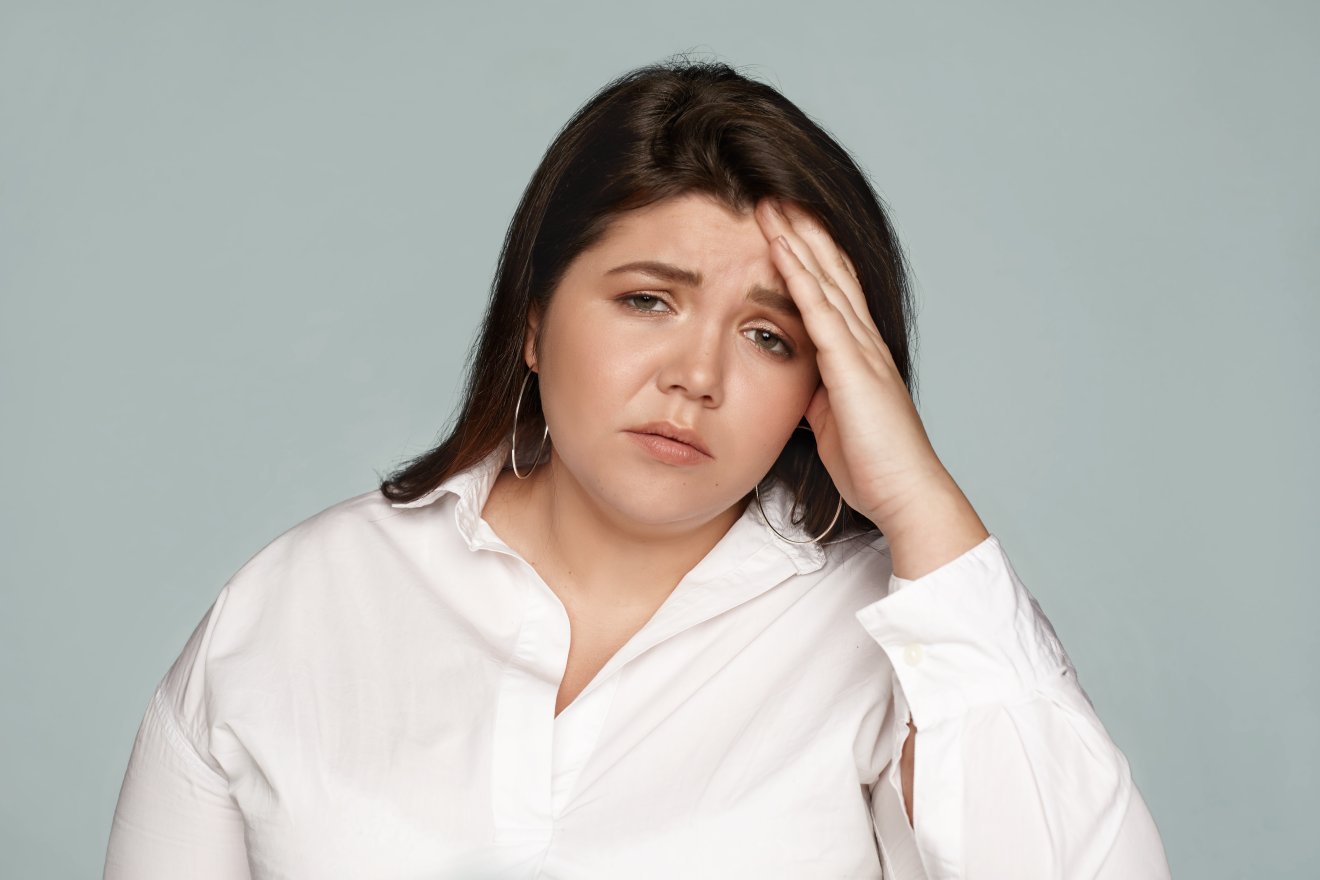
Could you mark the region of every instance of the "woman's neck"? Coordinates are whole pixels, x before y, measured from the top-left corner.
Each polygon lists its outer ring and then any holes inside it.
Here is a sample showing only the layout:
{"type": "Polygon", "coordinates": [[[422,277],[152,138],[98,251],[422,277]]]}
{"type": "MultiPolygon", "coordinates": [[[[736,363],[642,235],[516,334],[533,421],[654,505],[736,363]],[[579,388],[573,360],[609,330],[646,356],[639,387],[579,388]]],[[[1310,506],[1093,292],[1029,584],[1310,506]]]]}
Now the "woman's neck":
{"type": "Polygon", "coordinates": [[[637,605],[658,607],[680,581],[710,550],[742,514],[745,502],[692,529],[658,535],[655,526],[628,521],[584,492],[556,458],[540,465],[525,479],[519,479],[508,469],[498,475],[481,515],[501,539],[524,558],[562,598],[571,597],[575,602],[616,607],[637,605]]]}

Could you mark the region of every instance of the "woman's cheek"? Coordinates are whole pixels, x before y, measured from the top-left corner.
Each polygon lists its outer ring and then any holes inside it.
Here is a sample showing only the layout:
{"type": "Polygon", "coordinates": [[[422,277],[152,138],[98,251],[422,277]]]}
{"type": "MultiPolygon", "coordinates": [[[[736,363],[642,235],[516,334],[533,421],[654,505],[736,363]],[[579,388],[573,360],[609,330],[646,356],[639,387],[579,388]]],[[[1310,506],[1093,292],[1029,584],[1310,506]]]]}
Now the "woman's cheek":
{"type": "Polygon", "coordinates": [[[647,332],[646,328],[626,325],[612,332],[595,337],[590,343],[587,358],[599,365],[601,375],[606,379],[618,374],[626,374],[652,363],[666,351],[666,336],[654,329],[647,332]]]}

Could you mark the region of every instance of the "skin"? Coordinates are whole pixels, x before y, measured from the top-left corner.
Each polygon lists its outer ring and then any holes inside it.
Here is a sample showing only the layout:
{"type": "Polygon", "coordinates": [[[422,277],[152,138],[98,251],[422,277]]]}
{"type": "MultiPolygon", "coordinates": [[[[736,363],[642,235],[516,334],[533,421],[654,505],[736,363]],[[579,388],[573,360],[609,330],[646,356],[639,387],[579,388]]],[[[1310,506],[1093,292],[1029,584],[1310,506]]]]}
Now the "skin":
{"type": "MultiPolygon", "coordinates": [[[[990,534],[936,455],[888,350],[868,313],[851,261],[803,209],[762,200],[750,214],[735,214],[704,194],[687,194],[632,212],[571,264],[544,315],[531,315],[523,354],[528,367],[536,371],[552,444],[550,459],[522,481],[506,471],[496,481],[483,515],[507,543],[524,555],[565,604],[573,631],[562,701],[566,702],[645,621],[742,514],[754,485],[764,477],[804,415],[816,435],[817,452],[845,501],[878,525],[889,539],[894,575],[914,581],[971,549],[990,534]],[[649,457],[622,431],[650,420],[669,420],[699,431],[712,457],[694,466],[678,467],[649,457]],[[638,260],[660,261],[699,272],[698,286],[610,268],[638,260]],[[787,298],[788,313],[746,298],[756,284],[787,298]],[[544,321],[541,348],[535,351],[532,336],[544,321]]],[[[910,823],[913,800],[914,735],[907,736],[900,764],[910,823]]]]}

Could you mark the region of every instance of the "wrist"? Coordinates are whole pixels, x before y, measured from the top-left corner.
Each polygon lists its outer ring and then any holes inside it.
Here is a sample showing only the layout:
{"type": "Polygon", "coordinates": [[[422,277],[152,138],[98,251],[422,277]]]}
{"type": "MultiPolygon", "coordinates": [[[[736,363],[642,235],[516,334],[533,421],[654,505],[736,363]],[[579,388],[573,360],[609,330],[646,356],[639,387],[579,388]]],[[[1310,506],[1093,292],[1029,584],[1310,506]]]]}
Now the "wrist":
{"type": "Polygon", "coordinates": [[[964,494],[947,472],[944,477],[911,496],[909,501],[884,519],[873,520],[888,539],[894,575],[907,580],[915,580],[951,561],[979,544],[989,536],[989,532],[964,494]]]}

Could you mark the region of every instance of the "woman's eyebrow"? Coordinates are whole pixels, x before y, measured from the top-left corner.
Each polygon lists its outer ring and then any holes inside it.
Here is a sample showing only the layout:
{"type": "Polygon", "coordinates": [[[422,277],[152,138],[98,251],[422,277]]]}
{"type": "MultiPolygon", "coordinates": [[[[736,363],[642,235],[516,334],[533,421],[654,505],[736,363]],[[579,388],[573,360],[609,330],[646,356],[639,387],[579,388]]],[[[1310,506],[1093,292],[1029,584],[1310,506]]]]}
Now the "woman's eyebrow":
{"type": "Polygon", "coordinates": [[[679,283],[694,287],[700,286],[702,277],[700,273],[663,262],[650,260],[639,260],[620,265],[608,270],[607,275],[631,272],[646,274],[661,280],[679,283]]]}
{"type": "MultiPolygon", "coordinates": [[[[691,287],[699,287],[703,276],[698,272],[660,261],[648,260],[639,260],[617,266],[607,271],[606,275],[634,272],[672,283],[678,283],[691,287]]],[[[792,298],[778,290],[758,285],[753,286],[748,292],[747,301],[757,304],[797,320],[801,320],[800,312],[792,298]]]]}

